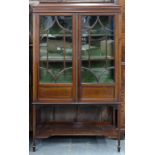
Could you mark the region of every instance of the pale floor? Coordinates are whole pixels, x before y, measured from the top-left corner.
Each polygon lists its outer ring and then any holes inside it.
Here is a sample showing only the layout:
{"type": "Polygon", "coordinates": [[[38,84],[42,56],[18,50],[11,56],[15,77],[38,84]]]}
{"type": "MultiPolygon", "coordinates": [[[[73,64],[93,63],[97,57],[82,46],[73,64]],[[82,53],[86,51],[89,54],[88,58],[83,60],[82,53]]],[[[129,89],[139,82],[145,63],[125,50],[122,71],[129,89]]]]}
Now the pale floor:
{"type": "Polygon", "coordinates": [[[30,141],[30,154],[28,155],[125,155],[125,140],[121,140],[121,151],[119,152],[117,152],[117,141],[115,140],[102,137],[50,137],[52,138],[42,140],[38,140],[37,143],[36,152],[32,152],[31,144],[33,144],[30,141]]]}

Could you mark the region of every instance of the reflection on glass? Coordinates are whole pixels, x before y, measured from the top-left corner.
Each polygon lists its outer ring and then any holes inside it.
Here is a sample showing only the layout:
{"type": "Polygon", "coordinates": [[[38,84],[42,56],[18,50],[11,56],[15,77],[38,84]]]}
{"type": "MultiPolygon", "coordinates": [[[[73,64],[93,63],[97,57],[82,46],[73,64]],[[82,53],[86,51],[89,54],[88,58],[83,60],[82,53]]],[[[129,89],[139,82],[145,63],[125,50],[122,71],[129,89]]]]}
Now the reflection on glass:
{"type": "Polygon", "coordinates": [[[113,16],[82,16],[81,21],[81,79],[82,83],[98,83],[102,84],[107,83],[113,83],[114,81],[114,25],[114,21],[113,16]]]}
{"type": "Polygon", "coordinates": [[[43,83],[72,83],[72,17],[70,16],[41,16],[40,19],[40,82],[43,83]]]}

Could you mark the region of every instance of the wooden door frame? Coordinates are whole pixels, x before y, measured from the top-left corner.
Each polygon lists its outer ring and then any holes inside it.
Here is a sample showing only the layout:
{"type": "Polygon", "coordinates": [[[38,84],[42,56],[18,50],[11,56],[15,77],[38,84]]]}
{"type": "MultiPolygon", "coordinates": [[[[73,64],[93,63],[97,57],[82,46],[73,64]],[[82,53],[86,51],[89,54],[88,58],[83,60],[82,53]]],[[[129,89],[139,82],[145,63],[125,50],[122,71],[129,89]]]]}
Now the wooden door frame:
{"type": "MultiPolygon", "coordinates": [[[[79,28],[78,37],[79,35],[78,42],[79,42],[78,47],[78,65],[78,91],[79,99],[81,99],[81,97],[80,93],[82,92],[81,75],[81,69],[80,71],[81,65],[80,51],[81,49],[81,17],[84,15],[100,15],[113,16],[114,18],[114,29],[115,33],[114,35],[115,41],[114,39],[115,45],[115,56],[114,54],[115,60],[115,80],[114,84],[99,84],[98,86],[94,84],[92,86],[95,87],[101,86],[102,87],[114,86],[115,90],[115,95],[113,100],[107,100],[107,99],[99,101],[100,103],[103,102],[117,102],[121,101],[119,100],[120,92],[119,94],[121,80],[119,75],[121,75],[121,18],[120,13],[111,13],[97,12],[98,11],[91,13],[90,12],[86,13],[78,13],[79,17],[78,18],[79,28]]],[[[91,102],[92,99],[89,100],[85,102],[91,102]]],[[[91,84],[86,84],[87,86],[89,85],[91,86],[91,84]]],[[[98,102],[97,99],[96,101],[92,101],[94,102],[98,102]]],[[[84,83],[83,85],[85,85],[84,83]]]]}
{"type": "Polygon", "coordinates": [[[76,28],[75,17],[74,13],[56,13],[50,12],[52,13],[34,13],[33,16],[33,54],[33,101],[34,103],[39,101],[39,102],[43,103],[44,102],[50,102],[48,103],[55,102],[74,102],[76,99],[76,61],[76,40],[76,28]],[[39,61],[40,53],[40,43],[39,39],[40,29],[39,27],[40,23],[40,16],[61,16],[72,16],[72,30],[73,28],[72,35],[72,39],[73,37],[72,44],[73,53],[72,60],[72,83],[67,84],[62,83],[54,84],[52,83],[48,84],[40,84],[39,79],[39,65],[40,59],[39,61]],[[51,99],[47,100],[41,99],[39,97],[39,88],[41,87],[45,87],[45,89],[49,87],[70,87],[72,88],[72,95],[71,99],[51,99]]]}

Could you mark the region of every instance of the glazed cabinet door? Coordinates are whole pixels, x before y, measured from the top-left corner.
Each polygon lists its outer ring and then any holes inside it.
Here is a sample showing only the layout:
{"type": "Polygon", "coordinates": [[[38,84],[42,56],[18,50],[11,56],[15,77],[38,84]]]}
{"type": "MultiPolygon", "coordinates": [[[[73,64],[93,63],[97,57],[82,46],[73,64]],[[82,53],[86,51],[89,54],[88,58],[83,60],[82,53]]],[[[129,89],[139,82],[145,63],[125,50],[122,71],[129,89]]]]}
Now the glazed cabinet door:
{"type": "Polygon", "coordinates": [[[88,102],[117,101],[117,96],[118,74],[118,67],[119,60],[117,60],[118,56],[117,46],[118,48],[117,39],[117,26],[116,22],[118,17],[114,15],[110,15],[94,13],[92,14],[81,14],[79,18],[79,25],[80,29],[79,34],[79,62],[79,102],[88,102]]]}
{"type": "Polygon", "coordinates": [[[119,35],[119,19],[117,14],[93,13],[49,13],[45,14],[34,14],[34,47],[33,58],[34,62],[33,73],[33,83],[33,101],[56,103],[58,102],[62,103],[92,102],[113,102],[118,100],[119,88],[120,62],[119,35]]]}
{"type": "Polygon", "coordinates": [[[38,38],[38,44],[36,44],[37,48],[35,49],[36,55],[35,59],[38,66],[37,71],[37,97],[40,102],[70,102],[74,101],[75,97],[75,90],[74,86],[75,80],[75,65],[74,61],[75,57],[74,36],[75,35],[73,31],[74,29],[74,20],[72,14],[62,14],[58,13],[57,14],[39,15],[35,16],[36,20],[36,27],[38,27],[38,32],[34,33],[40,35],[35,37],[38,38]]]}

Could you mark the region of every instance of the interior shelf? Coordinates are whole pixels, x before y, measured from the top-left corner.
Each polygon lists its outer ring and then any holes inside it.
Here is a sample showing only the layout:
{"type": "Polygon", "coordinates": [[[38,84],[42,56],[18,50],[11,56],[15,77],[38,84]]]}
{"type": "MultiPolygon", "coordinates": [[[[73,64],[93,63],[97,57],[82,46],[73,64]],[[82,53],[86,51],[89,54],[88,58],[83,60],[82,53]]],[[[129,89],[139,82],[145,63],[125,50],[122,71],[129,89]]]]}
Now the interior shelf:
{"type": "Polygon", "coordinates": [[[112,125],[108,122],[103,123],[103,122],[98,123],[86,122],[53,122],[49,123],[39,124],[37,129],[36,138],[47,138],[51,136],[103,136],[116,137],[117,133],[117,128],[112,125]]]}
{"type": "MultiPolygon", "coordinates": [[[[91,56],[90,59],[91,61],[106,60],[114,60],[114,57],[110,56],[105,57],[107,56],[91,56]]],[[[58,56],[60,57],[53,56],[55,57],[48,57],[48,61],[57,62],[58,62],[61,61],[59,62],[64,61],[64,57],[62,56],[63,57],[58,56]]],[[[89,59],[89,57],[87,56],[83,56],[81,59],[81,61],[88,61],[89,59]]],[[[42,56],[40,59],[40,61],[47,61],[47,57],[46,56],[42,56]]],[[[67,62],[72,61],[72,57],[70,57],[66,56],[65,59],[65,61],[69,61],[67,62]]]]}
{"type": "MultiPolygon", "coordinates": [[[[88,36],[98,37],[103,36],[101,37],[106,36],[112,37],[115,35],[111,34],[108,34],[106,35],[102,33],[98,34],[100,33],[97,34],[96,32],[96,34],[92,33],[88,34],[83,34],[80,36],[85,37],[90,37],[88,36]]],[[[64,37],[64,33],[60,34],[62,33],[57,33],[59,34],[48,34],[48,38],[51,39],[49,38],[63,37],[64,37]]],[[[47,38],[47,34],[40,34],[41,38],[47,38]]],[[[65,34],[65,37],[72,37],[72,34],[65,34]]]]}

